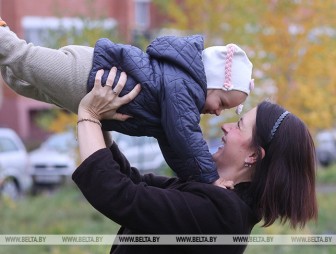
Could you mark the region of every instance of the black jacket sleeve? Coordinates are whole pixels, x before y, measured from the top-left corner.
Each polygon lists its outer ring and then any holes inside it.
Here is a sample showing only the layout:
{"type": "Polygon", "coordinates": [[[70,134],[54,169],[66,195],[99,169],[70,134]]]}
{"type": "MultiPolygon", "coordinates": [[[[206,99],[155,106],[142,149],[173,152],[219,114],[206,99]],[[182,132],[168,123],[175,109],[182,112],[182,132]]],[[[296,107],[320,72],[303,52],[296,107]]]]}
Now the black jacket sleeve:
{"type": "Polygon", "coordinates": [[[110,151],[116,163],[119,164],[121,173],[125,174],[128,177],[135,183],[138,183],[142,181],[142,177],[138,170],[136,168],[132,167],[131,166],[129,162],[122,152],[120,151],[118,146],[115,141],[110,148],[110,151]]]}
{"type": "Polygon", "coordinates": [[[218,234],[234,232],[241,233],[241,228],[246,228],[247,219],[248,217],[245,212],[246,208],[240,209],[241,202],[236,202],[235,194],[231,192],[212,185],[195,182],[182,184],[179,188],[173,188],[173,184],[170,185],[165,181],[147,178],[144,182],[135,183],[125,174],[121,172],[125,170],[122,159],[108,149],[101,149],[90,156],[77,168],[72,177],[75,182],[92,206],[109,218],[121,225],[137,232],[161,234],[218,234]],[[148,185],[146,181],[151,182],[155,185],[166,183],[165,189],[148,185]]]}
{"type": "Polygon", "coordinates": [[[152,174],[141,175],[139,171],[135,168],[130,166],[129,162],[122,152],[119,149],[118,145],[114,142],[110,148],[110,150],[116,163],[118,163],[120,167],[120,171],[128,177],[135,183],[144,182],[148,185],[157,187],[164,188],[171,185],[172,183],[180,181],[176,178],[161,176],[159,176],[152,174]]]}

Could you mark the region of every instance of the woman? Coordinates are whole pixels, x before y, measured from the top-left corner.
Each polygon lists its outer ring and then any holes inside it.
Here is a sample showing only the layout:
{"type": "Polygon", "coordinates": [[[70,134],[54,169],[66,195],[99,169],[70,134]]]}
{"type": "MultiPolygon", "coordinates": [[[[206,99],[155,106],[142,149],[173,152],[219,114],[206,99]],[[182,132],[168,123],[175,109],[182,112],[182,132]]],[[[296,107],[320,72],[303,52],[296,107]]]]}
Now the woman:
{"type": "MultiPolygon", "coordinates": [[[[222,139],[223,144],[213,156],[221,178],[234,181],[234,189],[227,189],[212,185],[191,181],[182,181],[176,178],[169,178],[151,175],[141,176],[137,170],[131,167],[114,142],[108,150],[101,129],[100,120],[107,118],[126,120],[130,117],[116,112],[117,108],[133,99],[140,90],[139,86],[123,97],[118,96],[126,80],[118,80],[116,95],[107,87],[102,87],[98,77],[92,91],[81,100],[78,112],[78,137],[81,157],[83,162],[73,174],[73,179],[90,203],[100,212],[122,226],[118,234],[202,234],[249,234],[255,224],[262,220],[265,226],[271,225],[278,219],[283,223],[288,221],[292,227],[304,226],[306,222],[317,217],[317,209],[315,187],[315,155],[313,142],[308,130],[302,121],[276,104],[263,102],[248,112],[236,123],[223,124],[222,129],[224,134],[222,139]]],[[[242,245],[137,245],[114,245],[110,253],[207,253],[242,253],[246,246],[242,245]]],[[[107,86],[111,85],[111,81],[107,81],[107,86]]]]}

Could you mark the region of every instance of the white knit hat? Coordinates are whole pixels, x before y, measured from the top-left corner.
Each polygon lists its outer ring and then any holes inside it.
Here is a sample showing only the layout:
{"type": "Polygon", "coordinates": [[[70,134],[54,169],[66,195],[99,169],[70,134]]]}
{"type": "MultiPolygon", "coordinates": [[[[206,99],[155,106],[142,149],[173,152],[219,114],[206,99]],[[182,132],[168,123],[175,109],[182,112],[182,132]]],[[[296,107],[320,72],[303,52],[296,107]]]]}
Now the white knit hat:
{"type": "Polygon", "coordinates": [[[203,50],[202,55],[204,66],[207,82],[207,88],[211,89],[236,90],[244,92],[248,95],[253,88],[254,84],[251,78],[253,65],[248,58],[246,54],[241,48],[234,44],[229,44],[225,46],[217,46],[209,47],[203,50]]]}

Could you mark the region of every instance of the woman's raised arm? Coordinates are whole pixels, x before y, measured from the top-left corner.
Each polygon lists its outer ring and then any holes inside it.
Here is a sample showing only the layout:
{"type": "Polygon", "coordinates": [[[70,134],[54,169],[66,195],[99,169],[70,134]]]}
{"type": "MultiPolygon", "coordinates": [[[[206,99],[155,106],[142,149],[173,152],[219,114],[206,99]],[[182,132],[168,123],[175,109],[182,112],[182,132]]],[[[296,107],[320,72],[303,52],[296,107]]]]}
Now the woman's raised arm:
{"type": "Polygon", "coordinates": [[[101,81],[103,73],[103,69],[97,72],[93,89],[82,99],[79,105],[78,112],[77,132],[78,138],[81,162],[83,161],[89,156],[98,150],[106,147],[106,146],[101,128],[100,120],[105,119],[111,119],[124,121],[131,117],[127,115],[119,113],[117,111],[119,107],[130,102],[137,96],[141,89],[139,84],[129,93],[121,97],[119,95],[125,84],[127,79],[126,73],[121,73],[121,75],[116,86],[112,90],[112,85],[116,76],[116,68],[112,68],[107,79],[105,86],[102,86],[101,81]]]}

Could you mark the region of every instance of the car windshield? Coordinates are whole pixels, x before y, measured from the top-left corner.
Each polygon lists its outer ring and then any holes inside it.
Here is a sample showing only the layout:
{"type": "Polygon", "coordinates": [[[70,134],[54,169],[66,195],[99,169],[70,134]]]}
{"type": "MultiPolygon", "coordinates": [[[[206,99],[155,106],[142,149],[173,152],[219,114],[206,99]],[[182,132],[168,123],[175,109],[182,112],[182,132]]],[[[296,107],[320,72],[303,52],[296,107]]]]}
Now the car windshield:
{"type": "Polygon", "coordinates": [[[325,143],[334,142],[335,139],[336,141],[336,137],[333,133],[329,132],[322,132],[318,134],[316,138],[317,138],[317,142],[320,143],[325,143]]]}
{"type": "Polygon", "coordinates": [[[42,147],[46,149],[55,150],[61,152],[66,152],[75,147],[75,139],[73,134],[71,133],[61,133],[59,134],[55,134],[51,136],[43,143],[42,147]]]}

